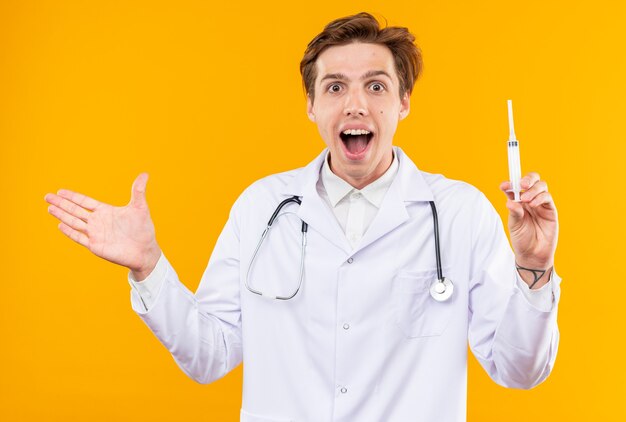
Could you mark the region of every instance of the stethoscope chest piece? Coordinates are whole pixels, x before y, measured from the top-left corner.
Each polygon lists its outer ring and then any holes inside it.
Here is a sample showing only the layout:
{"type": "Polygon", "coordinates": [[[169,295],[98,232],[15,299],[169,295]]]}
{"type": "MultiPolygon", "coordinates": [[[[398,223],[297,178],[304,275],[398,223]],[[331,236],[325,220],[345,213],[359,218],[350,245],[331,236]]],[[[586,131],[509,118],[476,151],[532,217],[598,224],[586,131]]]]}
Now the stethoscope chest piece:
{"type": "Polygon", "coordinates": [[[453,283],[445,277],[439,280],[435,280],[430,287],[430,291],[431,297],[437,301],[442,302],[448,300],[452,295],[454,288],[453,283]]]}

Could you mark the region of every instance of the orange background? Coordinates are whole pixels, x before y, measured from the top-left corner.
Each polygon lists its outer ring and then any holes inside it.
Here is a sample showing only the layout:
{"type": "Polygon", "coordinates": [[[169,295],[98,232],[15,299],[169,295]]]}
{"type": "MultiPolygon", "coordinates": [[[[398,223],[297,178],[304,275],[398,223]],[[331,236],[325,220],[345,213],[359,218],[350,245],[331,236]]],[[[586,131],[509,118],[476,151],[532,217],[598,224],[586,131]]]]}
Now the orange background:
{"type": "Polygon", "coordinates": [[[497,187],[507,176],[506,141],[506,99],[513,98],[523,171],[536,170],[548,181],[560,211],[561,231],[556,267],[564,279],[560,313],[561,343],[555,371],[545,383],[532,391],[505,390],[491,382],[472,357],[469,362],[468,421],[626,421],[626,381],[623,255],[625,202],[623,196],[625,147],[626,1],[584,1],[361,1],[358,5],[322,0],[302,4],[242,1],[0,1],[0,256],[3,272],[0,283],[0,420],[186,420],[237,421],[241,399],[241,367],[212,385],[202,386],[187,378],[130,308],[126,270],[98,259],[62,235],[46,211],[43,194],[63,187],[83,192],[108,203],[126,204],[133,178],[141,171],[149,171],[148,197],[160,244],[188,287],[195,289],[232,203],[245,187],[261,176],[305,165],[324,147],[315,127],[308,119],[297,66],[307,43],[331,19],[365,10],[388,19],[389,24],[410,27],[424,53],[425,71],[414,92],[411,114],[399,127],[396,141],[422,169],[470,182],[485,192],[505,218],[504,198],[497,187]]]}

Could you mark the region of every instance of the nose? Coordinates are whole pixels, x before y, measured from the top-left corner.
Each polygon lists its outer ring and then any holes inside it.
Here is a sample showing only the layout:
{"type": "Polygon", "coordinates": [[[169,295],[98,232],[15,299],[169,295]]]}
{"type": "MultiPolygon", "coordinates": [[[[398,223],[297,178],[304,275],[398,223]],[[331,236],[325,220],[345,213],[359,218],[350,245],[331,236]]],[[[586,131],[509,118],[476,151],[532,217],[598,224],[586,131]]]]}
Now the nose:
{"type": "Polygon", "coordinates": [[[357,89],[353,89],[346,95],[345,100],[344,111],[344,115],[348,116],[355,117],[359,116],[364,117],[368,115],[366,97],[365,99],[364,93],[357,89]]]}

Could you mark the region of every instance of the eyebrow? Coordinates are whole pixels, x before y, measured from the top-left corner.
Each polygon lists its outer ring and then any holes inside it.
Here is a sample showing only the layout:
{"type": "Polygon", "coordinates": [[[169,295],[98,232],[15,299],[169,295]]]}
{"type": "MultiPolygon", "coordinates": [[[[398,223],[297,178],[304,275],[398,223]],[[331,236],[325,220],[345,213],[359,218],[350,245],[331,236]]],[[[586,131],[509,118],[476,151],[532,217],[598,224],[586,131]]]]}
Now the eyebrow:
{"type": "MultiPolygon", "coordinates": [[[[375,76],[383,75],[391,79],[392,79],[390,75],[384,70],[370,70],[363,75],[360,79],[363,80],[368,79],[375,76]]],[[[330,74],[327,74],[319,81],[322,82],[325,80],[331,79],[338,80],[344,80],[348,79],[346,75],[342,73],[334,73],[330,74]]]]}
{"type": "Polygon", "coordinates": [[[361,79],[367,79],[371,78],[375,76],[383,75],[389,78],[390,79],[392,79],[390,75],[386,72],[382,70],[371,70],[364,74],[361,79]]]}

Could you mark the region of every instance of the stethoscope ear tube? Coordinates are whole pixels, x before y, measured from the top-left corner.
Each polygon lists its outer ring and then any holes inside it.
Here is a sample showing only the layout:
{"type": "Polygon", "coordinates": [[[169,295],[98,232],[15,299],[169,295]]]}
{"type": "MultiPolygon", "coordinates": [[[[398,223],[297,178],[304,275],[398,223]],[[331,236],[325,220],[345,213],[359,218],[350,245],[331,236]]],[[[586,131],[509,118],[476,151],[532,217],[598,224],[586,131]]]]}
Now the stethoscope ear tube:
{"type": "MultiPolygon", "coordinates": [[[[289,203],[294,202],[298,204],[299,205],[301,205],[301,201],[298,196],[294,196],[284,200],[278,205],[267,224],[268,228],[271,227],[274,221],[277,217],[282,208],[289,203]]],[[[307,231],[303,227],[303,231],[307,231]]],[[[307,223],[302,222],[305,224],[307,223]]]]}
{"type": "Polygon", "coordinates": [[[283,207],[288,204],[294,202],[301,206],[301,201],[297,195],[282,201],[275,210],[262,234],[260,239],[254,251],[246,274],[245,283],[247,289],[254,294],[272,299],[283,300],[288,300],[294,297],[299,291],[302,285],[304,274],[304,268],[306,244],[306,236],[308,229],[308,225],[303,220],[301,225],[302,241],[301,249],[300,272],[299,283],[296,290],[290,296],[275,296],[266,294],[251,287],[249,281],[250,273],[257,256],[259,250],[262,244],[283,207]]]}

